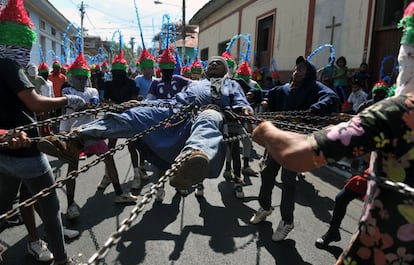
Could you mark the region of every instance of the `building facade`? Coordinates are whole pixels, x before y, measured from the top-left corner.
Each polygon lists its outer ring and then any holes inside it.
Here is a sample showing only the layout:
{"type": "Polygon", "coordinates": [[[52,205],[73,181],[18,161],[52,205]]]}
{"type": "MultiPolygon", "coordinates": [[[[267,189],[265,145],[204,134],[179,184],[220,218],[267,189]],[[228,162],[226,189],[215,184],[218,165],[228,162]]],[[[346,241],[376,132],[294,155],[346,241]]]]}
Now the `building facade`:
{"type": "MultiPolygon", "coordinates": [[[[252,52],[248,61],[260,68],[272,65],[272,61],[276,63],[283,81],[288,80],[296,58],[300,55],[307,56],[318,50],[317,54],[311,58],[317,69],[327,65],[330,56],[334,53],[336,58],[343,56],[347,59],[349,69],[357,69],[362,62],[368,62],[369,70],[374,79],[378,78],[383,58],[388,56],[397,58],[401,29],[397,29],[396,22],[402,17],[402,12],[409,1],[403,0],[293,0],[286,1],[281,0],[211,0],[193,16],[189,23],[199,25],[199,48],[202,60],[206,60],[209,56],[221,54],[225,49],[232,36],[239,34],[250,34],[252,52]],[[328,44],[332,44],[333,49],[329,49],[328,44]]],[[[240,56],[244,51],[243,43],[239,42],[230,50],[236,60],[240,60],[240,56]]],[[[388,62],[383,69],[385,73],[391,75],[395,70],[392,63],[388,62]]]]}
{"type": "Polygon", "coordinates": [[[75,48],[77,33],[77,28],[66,18],[47,0],[25,0],[25,6],[37,33],[37,43],[33,46],[31,54],[31,62],[38,64],[43,60],[50,66],[55,58],[57,58],[63,63],[68,63],[67,59],[74,56],[73,55],[75,48]]]}

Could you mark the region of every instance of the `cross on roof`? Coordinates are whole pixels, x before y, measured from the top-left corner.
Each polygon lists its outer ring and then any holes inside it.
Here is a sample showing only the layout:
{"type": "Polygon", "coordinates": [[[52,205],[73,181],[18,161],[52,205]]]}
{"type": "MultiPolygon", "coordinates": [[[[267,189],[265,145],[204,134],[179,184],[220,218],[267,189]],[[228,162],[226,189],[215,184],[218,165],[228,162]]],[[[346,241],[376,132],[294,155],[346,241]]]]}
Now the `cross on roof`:
{"type": "Polygon", "coordinates": [[[331,25],[326,26],[325,28],[330,29],[331,29],[330,43],[331,45],[333,44],[333,40],[334,36],[335,27],[337,27],[341,26],[341,23],[335,23],[336,17],[334,16],[332,17],[332,21],[331,25]]]}

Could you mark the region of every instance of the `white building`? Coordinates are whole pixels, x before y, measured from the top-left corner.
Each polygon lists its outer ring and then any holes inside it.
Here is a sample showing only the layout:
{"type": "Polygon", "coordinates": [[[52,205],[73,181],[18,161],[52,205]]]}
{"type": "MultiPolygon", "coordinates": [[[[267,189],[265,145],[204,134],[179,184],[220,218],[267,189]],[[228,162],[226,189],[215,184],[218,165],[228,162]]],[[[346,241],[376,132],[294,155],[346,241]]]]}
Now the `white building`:
{"type": "Polygon", "coordinates": [[[67,56],[71,50],[74,50],[76,41],[77,32],[77,28],[66,18],[47,0],[25,0],[24,3],[31,20],[35,26],[35,30],[38,36],[37,43],[33,46],[31,54],[31,62],[38,64],[42,61],[41,54],[42,54],[45,61],[50,67],[55,57],[56,57],[63,63],[65,63],[65,59],[71,56],[67,56]],[[65,51],[64,44],[70,48],[65,51]]]}
{"type": "MultiPolygon", "coordinates": [[[[377,80],[383,58],[390,56],[397,57],[402,30],[397,28],[396,23],[401,17],[404,9],[410,1],[406,0],[261,0],[211,0],[192,17],[190,24],[199,25],[199,47],[201,60],[206,60],[209,56],[221,54],[225,49],[232,36],[239,34],[251,34],[252,53],[249,60],[252,65],[255,59],[259,67],[269,66],[273,58],[277,63],[279,72],[283,80],[288,80],[296,58],[298,55],[308,56],[319,47],[332,43],[335,50],[335,57],[345,56],[347,60],[349,69],[357,69],[362,62],[368,63],[370,72],[373,77],[373,83],[377,80]]],[[[324,49],[311,60],[319,68],[327,65],[330,54],[330,49],[324,49]]],[[[232,55],[237,59],[243,50],[242,44],[238,43],[231,51],[232,55]]],[[[394,69],[392,61],[387,63],[384,68],[387,74],[392,74],[394,69]]]]}

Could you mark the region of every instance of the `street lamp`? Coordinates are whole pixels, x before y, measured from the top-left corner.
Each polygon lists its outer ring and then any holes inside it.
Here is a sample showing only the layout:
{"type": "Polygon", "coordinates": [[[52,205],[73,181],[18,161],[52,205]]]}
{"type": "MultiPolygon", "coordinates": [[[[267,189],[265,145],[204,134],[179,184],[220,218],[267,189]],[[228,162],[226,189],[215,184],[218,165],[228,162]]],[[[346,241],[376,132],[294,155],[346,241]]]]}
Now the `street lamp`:
{"type": "MultiPolygon", "coordinates": [[[[186,36],[186,18],[185,14],[186,4],[185,0],[182,0],[182,34],[183,38],[182,51],[182,60],[183,64],[185,62],[186,54],[186,49],[185,45],[186,41],[185,42],[186,36]]],[[[176,6],[176,5],[165,3],[164,3],[161,1],[155,0],[154,3],[155,4],[164,4],[176,6]]]]}

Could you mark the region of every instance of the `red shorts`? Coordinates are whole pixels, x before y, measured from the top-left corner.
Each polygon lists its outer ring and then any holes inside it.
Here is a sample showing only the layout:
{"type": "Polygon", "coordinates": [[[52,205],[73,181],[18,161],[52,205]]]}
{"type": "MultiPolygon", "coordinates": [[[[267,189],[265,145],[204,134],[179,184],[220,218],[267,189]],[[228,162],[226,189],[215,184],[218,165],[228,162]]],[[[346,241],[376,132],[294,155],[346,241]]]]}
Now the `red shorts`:
{"type": "Polygon", "coordinates": [[[109,149],[105,141],[103,140],[101,140],[92,145],[85,148],[84,148],[83,152],[84,151],[86,155],[100,155],[108,151],[109,149]]]}

